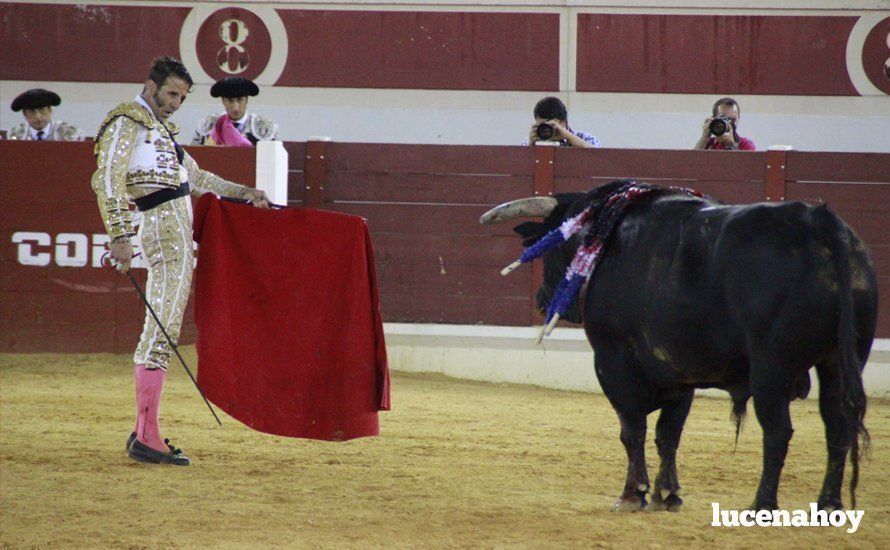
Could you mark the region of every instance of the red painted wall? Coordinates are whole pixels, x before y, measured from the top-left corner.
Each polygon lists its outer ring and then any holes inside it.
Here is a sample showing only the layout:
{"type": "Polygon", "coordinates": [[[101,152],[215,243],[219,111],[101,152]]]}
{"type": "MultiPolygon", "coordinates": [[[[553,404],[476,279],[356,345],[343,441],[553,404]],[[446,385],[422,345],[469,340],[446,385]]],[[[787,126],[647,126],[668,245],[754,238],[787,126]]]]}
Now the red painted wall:
{"type": "Polygon", "coordinates": [[[846,65],[846,43],[858,17],[654,15],[580,14],[578,24],[578,91],[613,92],[794,95],[822,95],[831,96],[858,95],[849,78],[846,65]]]}
{"type": "MultiPolygon", "coordinates": [[[[195,32],[182,24],[193,11],[190,7],[0,3],[0,51],[17,53],[0,56],[0,79],[9,80],[101,82],[142,82],[151,59],[160,54],[180,55],[180,41],[193,48],[204,71],[214,80],[229,74],[255,78],[272,64],[271,19],[280,18],[285,30],[288,53],[275,85],[297,87],[533,91],[559,90],[560,25],[560,18],[577,17],[576,91],[602,92],[856,96],[846,58],[847,43],[860,16],[768,15],[575,14],[559,8],[538,12],[319,10],[271,8],[261,17],[248,6],[231,6],[207,13],[195,32]]],[[[890,17],[872,27],[856,62],[876,87],[890,94],[890,81],[882,73],[887,54],[886,38],[890,17]]],[[[284,39],[276,38],[281,52],[284,39]]]]}
{"type": "Polygon", "coordinates": [[[173,7],[141,7],[131,6],[0,3],[0,52],[0,78],[10,80],[97,82],[143,82],[153,59],[161,54],[179,57],[179,39],[182,25],[190,9],[173,7]]]}
{"type": "MultiPolygon", "coordinates": [[[[127,278],[110,269],[95,266],[104,250],[101,239],[106,236],[89,180],[96,167],[90,143],[0,141],[0,162],[2,178],[3,200],[0,204],[0,352],[128,352],[134,349],[141,331],[144,309],[127,278]],[[44,266],[24,265],[18,260],[21,253],[37,256],[48,263],[44,266]],[[12,242],[17,232],[20,243],[12,242]]],[[[189,147],[189,151],[202,167],[229,179],[253,186],[255,177],[254,150],[189,147]]],[[[193,343],[196,333],[190,308],[183,329],[182,342],[193,343]]],[[[134,272],[144,289],[146,271],[137,268],[134,272]]]]}
{"type": "Polygon", "coordinates": [[[285,70],[277,84],[283,86],[435,89],[516,90],[555,90],[559,88],[559,16],[555,14],[428,12],[391,12],[280,10],[280,14],[288,34],[289,54],[285,70]]]}

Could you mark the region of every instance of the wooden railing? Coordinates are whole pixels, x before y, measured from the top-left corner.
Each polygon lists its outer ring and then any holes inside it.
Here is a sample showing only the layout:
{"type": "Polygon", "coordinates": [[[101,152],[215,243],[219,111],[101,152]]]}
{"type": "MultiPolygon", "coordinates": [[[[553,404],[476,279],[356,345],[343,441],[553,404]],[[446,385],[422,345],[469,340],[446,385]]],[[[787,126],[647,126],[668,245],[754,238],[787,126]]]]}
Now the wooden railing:
{"type": "MultiPolygon", "coordinates": [[[[728,203],[787,199],[829,204],[868,243],[878,275],[880,294],[890,297],[890,154],[774,152],[720,153],[716,152],[469,146],[407,145],[313,142],[285,144],[290,156],[290,204],[335,210],[366,217],[375,244],[382,312],[386,321],[527,326],[536,322],[532,299],[541,274],[525,267],[504,278],[498,272],[521,252],[510,225],[479,226],[478,217],[495,204],[521,197],[587,189],[618,178],[633,178],[655,183],[696,188],[728,203]]],[[[89,143],[0,142],[3,198],[0,213],[0,351],[125,352],[134,349],[144,314],[128,281],[112,271],[94,266],[104,247],[103,230],[89,181],[96,166],[89,143]]],[[[252,186],[255,170],[253,150],[188,147],[202,167],[252,186]]],[[[878,337],[890,338],[890,299],[881,300],[878,337]]],[[[182,342],[194,342],[194,324],[187,313],[182,342]]]]}

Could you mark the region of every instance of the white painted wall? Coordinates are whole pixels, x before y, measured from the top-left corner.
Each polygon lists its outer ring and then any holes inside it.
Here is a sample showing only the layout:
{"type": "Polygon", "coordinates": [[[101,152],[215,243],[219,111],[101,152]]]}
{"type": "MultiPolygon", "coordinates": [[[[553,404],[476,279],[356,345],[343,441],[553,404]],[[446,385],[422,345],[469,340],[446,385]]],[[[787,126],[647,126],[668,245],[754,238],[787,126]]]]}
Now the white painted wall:
{"type": "MultiPolygon", "coordinates": [[[[457,378],[498,383],[530,384],[549,388],[602,393],[594,372],[594,355],[581,328],[558,328],[539,346],[535,344],[538,327],[501,327],[487,326],[384,323],[390,368],[397,371],[438,373],[457,378]]],[[[875,397],[890,398],[890,339],[876,340],[863,375],[867,395],[875,397]]],[[[818,380],[812,368],[811,373],[812,386],[810,397],[818,397],[818,380]]],[[[727,393],[720,390],[696,390],[699,394],[728,397],[727,393]]]]}
{"type": "MultiPolygon", "coordinates": [[[[531,109],[544,94],[524,92],[499,92],[266,88],[250,103],[250,110],[270,117],[280,126],[282,141],[305,141],[308,137],[323,135],[341,142],[516,145],[526,136],[532,120],[531,109]]],[[[890,153],[890,96],[843,98],[824,97],[736,96],[743,108],[740,133],[753,140],[761,151],[774,144],[791,144],[798,150],[890,153]]],[[[572,92],[559,94],[568,104],[570,125],[598,136],[606,148],[691,149],[716,96],[665,94],[597,94],[572,92]]],[[[18,93],[32,87],[47,87],[61,94],[64,102],[54,110],[55,117],[83,129],[86,135],[93,135],[105,114],[118,103],[131,100],[141,89],[139,85],[0,81],[0,127],[7,128],[23,120],[20,114],[12,112],[7,106],[18,93]]],[[[223,112],[220,103],[209,96],[209,85],[196,85],[184,107],[171,119],[182,127],[182,143],[189,143],[198,121],[211,112],[223,112]]]]}

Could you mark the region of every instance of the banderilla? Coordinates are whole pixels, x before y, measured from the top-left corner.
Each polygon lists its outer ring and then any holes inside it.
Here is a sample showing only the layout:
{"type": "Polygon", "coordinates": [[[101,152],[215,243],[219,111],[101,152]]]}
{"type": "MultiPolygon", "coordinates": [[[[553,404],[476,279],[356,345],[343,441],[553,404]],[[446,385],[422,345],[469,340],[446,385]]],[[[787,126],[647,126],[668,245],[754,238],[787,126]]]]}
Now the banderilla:
{"type": "Polygon", "coordinates": [[[144,292],[130,271],[127,271],[126,273],[143,302],[160,328],[168,343],[174,351],[186,372],[200,394],[213,416],[220,426],[222,425],[220,420],[186,363],[179,351],[177,345],[173,342],[159,318],[150,304],[144,292]]]}

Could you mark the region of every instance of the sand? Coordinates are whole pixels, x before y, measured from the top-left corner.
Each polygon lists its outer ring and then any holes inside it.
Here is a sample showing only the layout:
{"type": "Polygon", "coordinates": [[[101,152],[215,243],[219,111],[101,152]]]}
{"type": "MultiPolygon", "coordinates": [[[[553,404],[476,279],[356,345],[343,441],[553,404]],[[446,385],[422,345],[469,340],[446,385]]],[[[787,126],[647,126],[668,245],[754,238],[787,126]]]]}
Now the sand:
{"type": "MultiPolygon", "coordinates": [[[[874,438],[870,460],[863,464],[858,505],[866,512],[858,531],[849,535],[844,528],[711,527],[713,501],[730,510],[751,504],[759,477],[762,439],[752,411],[734,454],[729,400],[700,398],[694,402],[677,462],[686,505],[680,513],[615,514],[610,510],[623,485],[626,462],[615,415],[603,396],[530,387],[460,381],[439,376],[393,373],[393,411],[381,414],[381,436],[337,443],[280,438],[255,432],[220,412],[224,427],[218,428],[184,373],[176,365],[168,378],[161,417],[163,432],[192,457],[192,467],[138,465],[127,458],[123,448],[133,423],[134,395],[130,357],[113,355],[0,355],[0,546],[54,548],[271,548],[456,547],[460,548],[737,547],[811,548],[816,547],[890,548],[890,478],[890,402],[872,400],[866,421],[874,438]]],[[[805,508],[817,498],[824,472],[824,437],[816,398],[791,405],[795,431],[780,488],[780,505],[789,509],[805,508]]],[[[647,455],[652,480],[657,467],[651,416],[647,455]]],[[[194,348],[184,348],[187,359],[195,366],[194,348]]]]}

